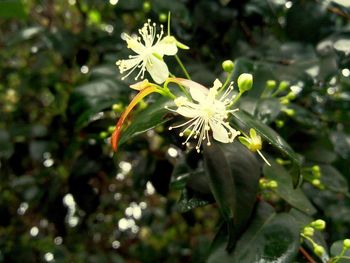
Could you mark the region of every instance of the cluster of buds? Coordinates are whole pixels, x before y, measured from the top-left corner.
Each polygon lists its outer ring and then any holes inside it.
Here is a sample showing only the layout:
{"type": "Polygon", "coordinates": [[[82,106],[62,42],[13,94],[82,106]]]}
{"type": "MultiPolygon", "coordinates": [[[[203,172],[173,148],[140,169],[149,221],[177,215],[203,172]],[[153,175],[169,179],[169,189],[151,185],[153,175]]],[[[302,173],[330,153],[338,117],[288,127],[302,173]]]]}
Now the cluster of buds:
{"type": "Polygon", "coordinates": [[[272,190],[277,188],[278,186],[278,185],[277,181],[273,180],[271,180],[264,178],[260,178],[259,183],[260,188],[263,189],[268,189],[272,190]]]}
{"type": "Polygon", "coordinates": [[[313,237],[315,233],[315,230],[322,231],[324,230],[326,226],[326,222],[325,221],[321,219],[316,219],[318,220],[313,221],[303,228],[302,233],[300,234],[302,238],[309,241],[312,244],[314,253],[318,256],[321,257],[325,252],[325,251],[324,247],[320,245],[313,240],[313,237]]]}
{"type": "Polygon", "coordinates": [[[322,190],[326,187],[321,183],[321,170],[319,166],[318,165],[314,165],[311,167],[304,167],[302,170],[303,178],[310,183],[315,187],[322,190]]]}

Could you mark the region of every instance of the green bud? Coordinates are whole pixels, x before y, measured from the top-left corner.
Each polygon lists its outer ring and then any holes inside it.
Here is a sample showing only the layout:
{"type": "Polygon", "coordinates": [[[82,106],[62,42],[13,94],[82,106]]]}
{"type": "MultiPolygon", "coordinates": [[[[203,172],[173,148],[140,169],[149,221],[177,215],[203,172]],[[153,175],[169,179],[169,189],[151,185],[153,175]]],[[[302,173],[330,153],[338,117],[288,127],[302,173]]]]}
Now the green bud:
{"type": "Polygon", "coordinates": [[[106,131],[102,131],[102,133],[101,131],[99,135],[101,139],[104,139],[108,137],[108,133],[106,131]]]}
{"type": "Polygon", "coordinates": [[[343,244],[344,248],[349,249],[350,249],[350,239],[345,239],[343,242],[343,244]]]}
{"type": "Polygon", "coordinates": [[[295,114],[295,110],[291,109],[284,109],[283,112],[284,112],[289,116],[294,116],[295,114]]]}
{"type": "Polygon", "coordinates": [[[268,80],[266,83],[266,87],[269,89],[275,89],[276,87],[276,81],[274,80],[268,80]]]}
{"type": "Polygon", "coordinates": [[[159,21],[163,23],[165,23],[166,22],[168,18],[166,14],[165,13],[161,13],[160,15],[159,13],[159,21]]]}
{"type": "Polygon", "coordinates": [[[318,179],[314,179],[311,181],[312,185],[313,185],[317,187],[321,186],[321,181],[318,179]]]}
{"type": "Polygon", "coordinates": [[[238,78],[237,82],[239,89],[240,93],[242,93],[251,89],[253,85],[253,77],[252,75],[247,73],[242,73],[238,78]]]}
{"type": "Polygon", "coordinates": [[[303,233],[305,236],[312,237],[314,234],[314,228],[312,227],[306,226],[308,227],[306,227],[303,229],[303,233]]]}
{"type": "Polygon", "coordinates": [[[116,112],[121,112],[122,110],[122,105],[120,104],[113,104],[112,106],[112,110],[116,112]]]}
{"type": "Polygon", "coordinates": [[[319,245],[315,245],[314,248],[314,252],[317,256],[321,257],[324,253],[325,251],[323,247],[319,245]]]}
{"type": "Polygon", "coordinates": [[[259,183],[260,188],[264,188],[263,189],[267,187],[267,183],[268,184],[266,179],[264,178],[260,178],[259,183]]]}
{"type": "Polygon", "coordinates": [[[274,180],[271,180],[267,185],[268,187],[274,189],[278,187],[278,183],[274,180]]]}
{"type": "Polygon", "coordinates": [[[289,99],[285,98],[281,98],[283,99],[280,99],[280,103],[284,105],[290,104],[288,103],[290,102],[289,99]]]}
{"type": "Polygon", "coordinates": [[[320,168],[318,165],[314,165],[312,168],[312,173],[314,177],[319,178],[321,177],[321,173],[320,168]]]}
{"type": "Polygon", "coordinates": [[[279,91],[283,91],[287,89],[289,86],[289,82],[285,81],[281,81],[278,88],[279,91]]]}
{"type": "Polygon", "coordinates": [[[233,61],[231,60],[226,60],[222,63],[222,67],[225,72],[229,73],[233,71],[234,65],[233,61]]]}
{"type": "Polygon", "coordinates": [[[284,121],[280,120],[278,120],[275,122],[277,127],[280,128],[282,128],[284,125],[284,121]]]}
{"type": "Polygon", "coordinates": [[[324,230],[326,226],[326,222],[323,220],[319,219],[317,220],[312,222],[310,225],[317,230],[324,230]]]}
{"type": "Polygon", "coordinates": [[[108,128],[108,132],[111,133],[113,133],[115,129],[115,126],[109,126],[108,128]]]}
{"type": "Polygon", "coordinates": [[[143,8],[144,12],[149,12],[151,9],[151,3],[147,1],[146,0],[143,4],[143,8]]]}
{"type": "Polygon", "coordinates": [[[296,98],[296,94],[292,91],[290,92],[286,95],[286,98],[290,100],[294,100],[296,98]]]}

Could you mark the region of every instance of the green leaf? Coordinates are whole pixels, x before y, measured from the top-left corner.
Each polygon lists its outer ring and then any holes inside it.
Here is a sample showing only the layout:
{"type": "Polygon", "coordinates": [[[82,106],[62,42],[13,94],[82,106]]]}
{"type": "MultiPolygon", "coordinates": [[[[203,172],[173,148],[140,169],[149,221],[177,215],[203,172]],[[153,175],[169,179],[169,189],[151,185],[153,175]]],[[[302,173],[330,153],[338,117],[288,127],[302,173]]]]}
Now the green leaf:
{"type": "Polygon", "coordinates": [[[225,249],[225,237],[217,238],[217,240],[222,244],[216,244],[216,248],[210,255],[208,261],[210,263],[243,263],[262,262],[266,263],[271,262],[293,262],[297,254],[300,240],[299,235],[299,228],[293,217],[286,213],[276,214],[271,206],[266,203],[259,203],[252,220],[246,231],[238,241],[234,250],[230,255],[225,249]]]}
{"type": "Polygon", "coordinates": [[[291,174],[293,179],[293,184],[295,188],[298,184],[300,179],[300,165],[301,161],[299,156],[293,150],[289,145],[281,136],[268,126],[259,121],[254,119],[253,117],[242,110],[236,112],[231,120],[247,131],[251,128],[254,128],[261,137],[276,148],[282,153],[288,157],[292,162],[292,170],[291,174]]]}
{"type": "Polygon", "coordinates": [[[322,125],[317,116],[310,112],[304,108],[296,104],[291,103],[289,104],[288,105],[288,109],[291,109],[295,111],[295,112],[296,113],[291,116],[290,117],[297,122],[301,124],[305,127],[310,128],[319,129],[323,126],[322,125]]]}
{"type": "Polygon", "coordinates": [[[119,145],[121,145],[127,141],[131,138],[135,136],[162,124],[166,122],[171,119],[172,115],[171,115],[169,110],[165,109],[165,106],[169,106],[172,105],[173,101],[166,97],[160,97],[162,98],[157,97],[154,101],[150,102],[148,106],[144,109],[131,117],[131,121],[129,126],[125,130],[121,132],[120,140],[119,141],[119,145]]]}
{"type": "Polygon", "coordinates": [[[213,202],[212,198],[210,196],[201,194],[187,189],[184,189],[181,194],[180,200],[177,202],[178,210],[182,213],[184,213],[196,208],[204,206],[209,204],[213,202]]]}
{"type": "Polygon", "coordinates": [[[71,99],[70,108],[73,114],[77,116],[76,126],[81,128],[87,124],[92,120],[93,120],[95,115],[105,109],[112,106],[116,102],[120,101],[120,95],[129,89],[123,82],[111,80],[112,79],[99,79],[80,86],[75,89],[72,94],[71,99]]]}
{"type": "Polygon", "coordinates": [[[24,6],[20,0],[4,0],[0,1],[0,18],[12,18],[23,19],[27,17],[27,15],[25,11],[24,6]]]}
{"type": "Polygon", "coordinates": [[[258,187],[258,182],[260,175],[260,165],[253,154],[242,145],[237,142],[229,144],[222,144],[214,141],[211,146],[204,146],[204,161],[205,171],[208,176],[210,187],[215,199],[219,206],[222,215],[230,227],[230,241],[229,247],[233,246],[237,237],[243,229],[251,215],[255,201],[258,187]]]}
{"type": "Polygon", "coordinates": [[[336,169],[333,166],[329,165],[320,165],[321,173],[321,178],[320,178],[322,183],[326,188],[336,192],[343,193],[348,193],[349,189],[348,188],[348,183],[344,176],[336,169]]]}
{"type": "Polygon", "coordinates": [[[281,105],[278,99],[272,98],[268,98],[270,99],[265,99],[259,100],[255,109],[255,113],[254,114],[257,118],[257,119],[266,124],[268,124],[275,120],[278,116],[281,111],[281,105]]]}
{"type": "Polygon", "coordinates": [[[265,165],[263,169],[264,174],[268,179],[277,181],[278,186],[275,190],[276,194],[286,201],[288,203],[294,207],[304,212],[309,215],[316,213],[316,210],[300,188],[293,189],[292,179],[289,174],[287,170],[282,166],[278,164],[275,161],[271,160],[270,161],[271,166],[265,165]]]}
{"type": "Polygon", "coordinates": [[[13,145],[11,141],[10,135],[6,130],[2,129],[0,129],[0,158],[3,158],[8,159],[13,154],[14,150],[13,145]]]}
{"type": "MultiPolygon", "coordinates": [[[[330,249],[330,252],[333,258],[334,257],[340,255],[341,251],[342,253],[343,245],[343,240],[340,240],[333,243],[330,249]]],[[[348,249],[344,254],[345,257],[348,257],[346,258],[342,258],[336,263],[350,263],[350,250],[348,249]]]]}

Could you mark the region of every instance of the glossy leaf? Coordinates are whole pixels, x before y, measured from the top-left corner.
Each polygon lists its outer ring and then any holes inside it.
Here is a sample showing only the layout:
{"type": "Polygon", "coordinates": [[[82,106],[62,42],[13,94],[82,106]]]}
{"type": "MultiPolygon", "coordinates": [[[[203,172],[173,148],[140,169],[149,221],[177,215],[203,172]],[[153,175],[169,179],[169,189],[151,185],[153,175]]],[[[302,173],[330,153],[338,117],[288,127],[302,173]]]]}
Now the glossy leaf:
{"type": "Polygon", "coordinates": [[[238,241],[236,246],[233,252],[229,254],[225,249],[225,238],[221,236],[221,245],[217,244],[216,248],[211,253],[208,260],[209,263],[233,263],[272,262],[293,262],[297,254],[299,246],[299,228],[293,217],[286,213],[276,214],[271,206],[266,203],[259,203],[252,220],[247,229],[238,241]]]}
{"type": "Polygon", "coordinates": [[[204,146],[204,159],[205,171],[208,175],[210,187],[215,199],[219,206],[222,215],[230,227],[230,240],[228,246],[232,247],[239,234],[244,228],[250,218],[255,201],[258,186],[258,182],[260,175],[260,165],[253,154],[242,145],[237,142],[229,144],[224,144],[213,142],[211,146],[204,146]]]}
{"type": "Polygon", "coordinates": [[[254,115],[262,122],[266,124],[268,124],[275,120],[281,111],[281,105],[278,99],[272,98],[270,99],[263,99],[258,102],[255,111],[254,115]]]}
{"type": "Polygon", "coordinates": [[[164,108],[165,106],[169,106],[173,103],[170,99],[165,97],[161,97],[158,95],[155,100],[156,101],[149,102],[148,106],[144,109],[131,117],[130,123],[125,130],[121,132],[120,140],[119,141],[119,145],[121,145],[133,137],[144,132],[164,123],[171,119],[172,116],[170,111],[164,108]]]}
{"type": "Polygon", "coordinates": [[[120,95],[124,93],[130,89],[122,82],[109,79],[99,79],[80,86],[76,88],[73,92],[71,100],[71,109],[73,114],[78,116],[77,117],[76,125],[80,127],[85,125],[89,123],[89,121],[93,120],[95,115],[100,112],[111,106],[116,102],[120,101],[120,95]]]}
{"type": "Polygon", "coordinates": [[[275,191],[278,196],[279,196],[287,202],[292,206],[304,212],[309,215],[315,214],[316,210],[313,206],[300,188],[293,188],[293,184],[292,179],[289,174],[287,170],[282,166],[276,163],[275,161],[271,160],[270,162],[271,166],[264,165],[263,172],[266,178],[270,180],[274,180],[279,184],[275,191]]]}
{"type": "Polygon", "coordinates": [[[336,169],[333,166],[329,165],[320,165],[321,172],[321,176],[320,181],[324,184],[326,188],[336,192],[345,193],[349,191],[348,187],[348,183],[344,176],[336,169]]]}

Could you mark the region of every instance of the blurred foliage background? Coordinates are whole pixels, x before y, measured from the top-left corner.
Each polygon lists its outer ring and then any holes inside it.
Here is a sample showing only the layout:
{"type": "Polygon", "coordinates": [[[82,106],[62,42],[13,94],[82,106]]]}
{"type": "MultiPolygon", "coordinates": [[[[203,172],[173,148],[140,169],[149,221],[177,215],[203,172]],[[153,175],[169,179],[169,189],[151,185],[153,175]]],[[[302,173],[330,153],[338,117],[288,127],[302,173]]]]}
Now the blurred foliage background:
{"type": "MultiPolygon", "coordinates": [[[[273,118],[261,107],[259,112],[266,117],[273,128],[277,129],[298,153],[303,153],[310,165],[315,163],[324,165],[343,175],[335,184],[335,191],[348,192],[340,187],[350,180],[349,164],[350,158],[350,13],[348,1],[296,0],[249,0],[245,1],[215,0],[118,0],[103,1],[99,0],[1,0],[0,6],[0,262],[116,262],[204,262],[220,221],[216,205],[210,205],[194,209],[178,201],[181,194],[171,182],[175,165],[181,157],[178,150],[182,143],[160,126],[127,142],[115,158],[110,148],[108,138],[118,117],[133,93],[121,79],[114,62],[128,55],[121,32],[134,32],[149,18],[158,23],[166,23],[168,11],[171,11],[171,32],[182,42],[190,46],[190,50],[180,54],[194,80],[210,85],[216,77],[222,75],[221,62],[227,59],[236,60],[237,72],[248,72],[254,75],[256,86],[264,86],[267,80],[285,81],[303,88],[293,107],[298,114],[290,116],[279,109],[273,118]]],[[[325,238],[328,244],[350,235],[350,213],[349,200],[340,195],[331,195],[308,184],[303,187],[320,216],[328,222],[325,238]]],[[[196,166],[199,158],[194,153],[187,155],[187,163],[196,166]]],[[[176,61],[170,61],[170,68],[176,68],[176,61]]],[[[181,77],[181,72],[178,68],[175,73],[181,77]]]]}

